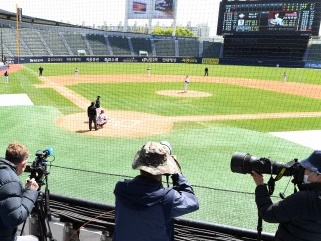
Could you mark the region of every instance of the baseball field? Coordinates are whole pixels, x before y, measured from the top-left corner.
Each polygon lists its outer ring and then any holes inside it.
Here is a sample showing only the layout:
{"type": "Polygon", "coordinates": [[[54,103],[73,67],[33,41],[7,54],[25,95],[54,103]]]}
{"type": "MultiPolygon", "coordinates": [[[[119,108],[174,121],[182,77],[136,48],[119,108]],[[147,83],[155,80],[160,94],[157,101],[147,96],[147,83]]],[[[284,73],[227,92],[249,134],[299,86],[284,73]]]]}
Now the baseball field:
{"type": "MultiPolygon", "coordinates": [[[[302,159],[308,156],[312,150],[320,146],[317,136],[321,127],[321,71],[312,69],[215,65],[209,66],[209,76],[203,76],[205,65],[182,64],[148,64],[151,68],[151,75],[146,75],[147,64],[97,63],[76,63],[74,64],[42,64],[44,76],[38,77],[39,64],[11,65],[9,71],[9,84],[0,83],[0,95],[3,101],[0,105],[1,121],[1,147],[3,153],[9,142],[18,141],[26,145],[31,153],[30,162],[34,161],[34,152],[50,147],[54,148],[54,157],[48,157],[48,186],[51,192],[110,204],[114,203],[113,189],[116,182],[122,178],[133,177],[139,173],[131,168],[131,163],[137,150],[146,142],[166,140],[171,143],[181,165],[183,174],[187,176],[200,200],[200,210],[185,217],[204,221],[255,229],[257,217],[253,194],[255,186],[251,176],[230,172],[230,161],[234,152],[240,151],[260,157],[268,157],[277,162],[288,162],[295,158],[302,159]],[[101,95],[101,107],[106,110],[108,121],[104,128],[97,131],[89,131],[86,110],[91,101],[95,100],[97,95],[101,95]],[[184,79],[187,74],[190,80],[187,93],[183,93],[184,79]],[[26,94],[32,104],[20,99],[22,94],[26,94]],[[74,76],[74,68],[79,68],[79,76],[74,76]],[[285,71],[288,77],[285,83],[282,77],[285,71]],[[287,133],[292,133],[292,139],[286,138],[287,133]],[[12,98],[15,93],[15,98],[8,104],[8,98],[12,98]]],[[[291,184],[285,189],[289,181],[289,177],[284,177],[277,182],[273,200],[279,200],[278,193],[285,192],[288,196],[294,191],[291,184]]],[[[277,226],[270,224],[263,224],[264,231],[273,232],[277,226]]],[[[27,177],[29,173],[25,173],[22,178],[27,177]]]]}

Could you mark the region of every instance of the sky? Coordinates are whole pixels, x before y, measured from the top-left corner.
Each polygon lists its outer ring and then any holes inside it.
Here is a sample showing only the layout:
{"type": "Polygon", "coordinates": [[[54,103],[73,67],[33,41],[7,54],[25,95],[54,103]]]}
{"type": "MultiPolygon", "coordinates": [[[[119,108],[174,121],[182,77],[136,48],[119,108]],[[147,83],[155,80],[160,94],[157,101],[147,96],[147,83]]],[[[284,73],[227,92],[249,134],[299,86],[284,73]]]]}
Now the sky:
{"type": "MultiPolygon", "coordinates": [[[[0,9],[12,12],[16,12],[16,6],[23,9],[22,10],[23,15],[31,16],[50,20],[66,22],[67,23],[90,26],[100,26],[105,24],[110,25],[117,25],[121,22],[124,23],[125,11],[125,6],[126,0],[96,0],[92,1],[86,0],[0,0],[0,9]]],[[[185,26],[190,21],[192,26],[196,26],[198,24],[207,23],[210,28],[210,35],[214,36],[216,32],[219,4],[220,0],[177,0],[177,25],[185,26]]],[[[158,19],[153,21],[154,25],[158,20],[161,25],[170,25],[174,20],[162,20],[158,19]]],[[[143,25],[148,22],[144,20],[130,20],[129,25],[133,24],[137,21],[138,25],[143,25]]]]}

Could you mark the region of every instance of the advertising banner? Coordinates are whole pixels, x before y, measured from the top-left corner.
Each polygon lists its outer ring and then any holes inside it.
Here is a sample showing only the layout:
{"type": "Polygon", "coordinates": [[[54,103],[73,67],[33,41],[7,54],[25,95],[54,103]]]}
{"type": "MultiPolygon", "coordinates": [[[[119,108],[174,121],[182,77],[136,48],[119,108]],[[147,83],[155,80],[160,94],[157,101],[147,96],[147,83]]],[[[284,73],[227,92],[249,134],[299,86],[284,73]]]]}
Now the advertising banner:
{"type": "MultiPolygon", "coordinates": [[[[140,56],[135,57],[129,56],[112,56],[114,57],[106,56],[68,56],[46,57],[26,57],[19,57],[19,63],[23,64],[26,63],[83,63],[104,62],[105,64],[118,62],[125,63],[185,63],[198,64],[202,63],[202,58],[196,57],[152,57],[144,56],[140,57],[140,56]]],[[[10,63],[18,63],[18,59],[16,56],[10,63]]]]}
{"type": "Polygon", "coordinates": [[[310,68],[321,69],[321,62],[305,62],[305,66],[303,67],[307,68],[310,68]]]}
{"type": "Polygon", "coordinates": [[[174,1],[176,0],[128,0],[128,19],[150,19],[148,18],[157,19],[174,19],[174,1]]]}

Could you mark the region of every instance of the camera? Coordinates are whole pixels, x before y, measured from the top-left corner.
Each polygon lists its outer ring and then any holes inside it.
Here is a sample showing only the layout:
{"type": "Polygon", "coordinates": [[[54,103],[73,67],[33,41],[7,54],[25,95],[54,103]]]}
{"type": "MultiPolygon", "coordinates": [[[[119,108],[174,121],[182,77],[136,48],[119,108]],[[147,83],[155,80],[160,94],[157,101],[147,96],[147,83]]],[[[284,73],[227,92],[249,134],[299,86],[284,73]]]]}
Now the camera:
{"type": "Polygon", "coordinates": [[[281,179],[284,176],[293,176],[292,182],[295,184],[299,184],[303,183],[304,169],[300,164],[297,159],[294,159],[288,163],[284,163],[276,162],[268,158],[262,157],[262,158],[251,155],[247,153],[236,152],[232,155],[230,166],[232,172],[237,173],[245,174],[249,173],[250,174],[254,171],[262,174],[266,174],[277,175],[275,179],[276,181],[281,179]]]}
{"type": "Polygon", "coordinates": [[[47,170],[47,167],[48,157],[52,156],[53,152],[53,149],[51,148],[46,148],[45,150],[41,151],[37,151],[35,154],[36,157],[30,166],[27,166],[25,172],[30,172],[29,178],[32,179],[33,177],[38,184],[40,186],[44,183],[43,180],[49,173],[47,170]]]}

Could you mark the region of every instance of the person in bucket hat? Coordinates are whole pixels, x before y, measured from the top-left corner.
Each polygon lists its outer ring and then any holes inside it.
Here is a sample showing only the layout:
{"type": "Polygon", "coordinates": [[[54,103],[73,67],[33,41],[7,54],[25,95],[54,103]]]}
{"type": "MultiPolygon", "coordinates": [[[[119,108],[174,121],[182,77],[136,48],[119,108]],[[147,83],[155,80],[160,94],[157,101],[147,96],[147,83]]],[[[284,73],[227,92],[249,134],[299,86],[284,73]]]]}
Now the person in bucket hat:
{"type": "Polygon", "coordinates": [[[137,153],[132,164],[133,169],[137,169],[142,170],[153,175],[160,175],[167,174],[171,175],[176,173],[180,173],[181,171],[179,167],[178,162],[174,159],[175,157],[170,155],[168,146],[155,142],[149,142],[140,149],[137,153]]]}
{"type": "Polygon", "coordinates": [[[114,193],[116,198],[115,207],[115,229],[113,241],[142,241],[174,241],[174,227],[173,218],[198,210],[199,206],[197,197],[194,193],[193,189],[186,178],[181,172],[176,156],[171,155],[171,145],[167,142],[156,142],[150,141],[137,151],[132,164],[132,168],[140,171],[140,175],[128,180],[121,180],[115,185],[114,193]],[[162,180],[162,176],[171,177],[172,181],[172,187],[167,187],[163,187],[162,180]]]}
{"type": "Polygon", "coordinates": [[[257,186],[255,192],[256,202],[260,217],[267,222],[275,223],[279,223],[278,229],[276,233],[276,241],[321,241],[321,150],[316,150],[307,158],[299,162],[304,171],[304,175],[302,179],[302,184],[298,185],[300,191],[294,193],[280,201],[273,204],[269,195],[268,190],[264,182],[263,175],[255,172],[252,173],[253,178],[257,186]]]}

